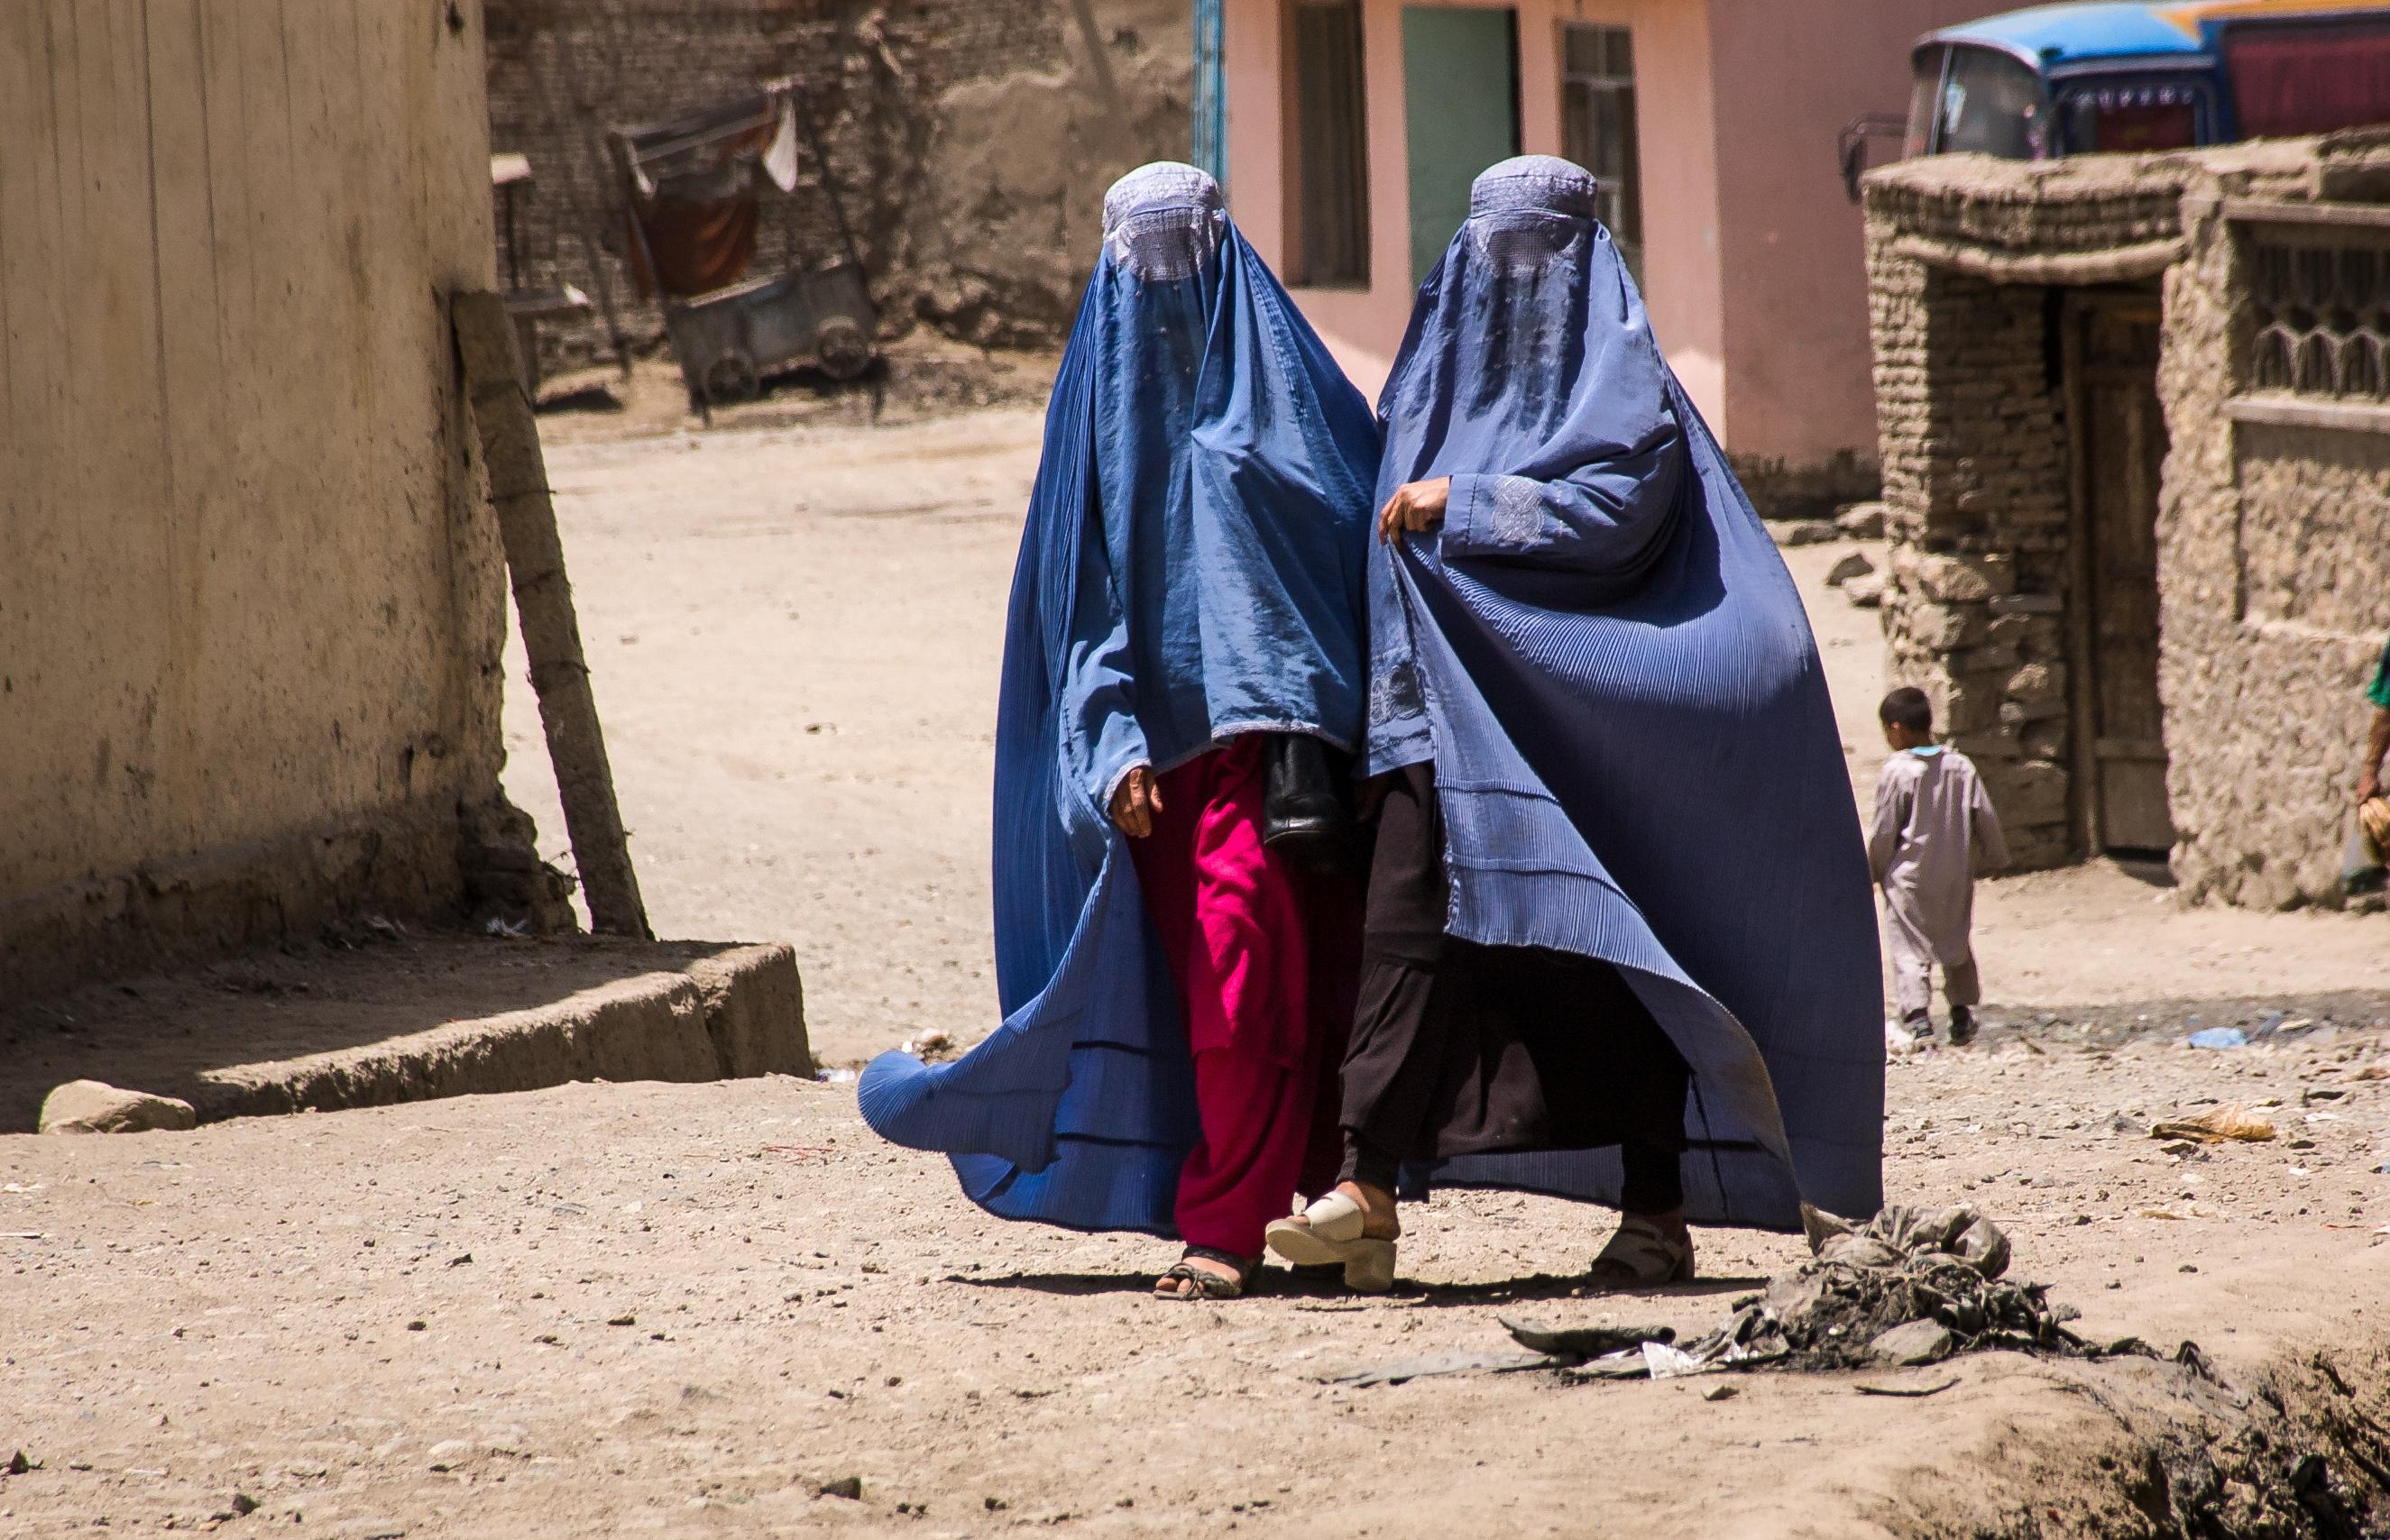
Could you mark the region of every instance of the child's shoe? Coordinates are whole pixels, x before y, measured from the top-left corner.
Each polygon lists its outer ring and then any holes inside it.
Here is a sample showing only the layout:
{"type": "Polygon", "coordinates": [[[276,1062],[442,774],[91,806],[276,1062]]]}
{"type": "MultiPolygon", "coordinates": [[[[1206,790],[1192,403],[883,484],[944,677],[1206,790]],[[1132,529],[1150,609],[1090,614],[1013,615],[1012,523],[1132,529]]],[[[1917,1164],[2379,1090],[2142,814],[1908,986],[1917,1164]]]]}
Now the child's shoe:
{"type": "Polygon", "coordinates": [[[1974,1040],[1978,1030],[1971,1007],[1954,1005],[1950,1011],[1948,1040],[1952,1046],[1963,1046],[1974,1040]]]}
{"type": "Polygon", "coordinates": [[[1932,1046],[1934,1041],[1934,1030],[1929,1012],[1923,1008],[1907,1013],[1902,1020],[1902,1028],[1910,1037],[1912,1051],[1921,1051],[1932,1046]]]}

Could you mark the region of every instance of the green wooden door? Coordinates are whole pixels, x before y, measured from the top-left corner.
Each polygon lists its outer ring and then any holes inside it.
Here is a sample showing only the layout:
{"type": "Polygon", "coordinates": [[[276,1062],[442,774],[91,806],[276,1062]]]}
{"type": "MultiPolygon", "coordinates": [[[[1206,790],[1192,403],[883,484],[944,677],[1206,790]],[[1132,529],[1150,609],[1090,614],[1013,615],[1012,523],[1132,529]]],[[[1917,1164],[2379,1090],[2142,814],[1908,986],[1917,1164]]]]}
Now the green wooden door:
{"type": "Polygon", "coordinates": [[[1423,281],[1467,215],[1470,186],[1480,171],[1519,152],[1516,16],[1510,7],[1414,5],[1403,9],[1406,114],[1413,283],[1423,281]]]}

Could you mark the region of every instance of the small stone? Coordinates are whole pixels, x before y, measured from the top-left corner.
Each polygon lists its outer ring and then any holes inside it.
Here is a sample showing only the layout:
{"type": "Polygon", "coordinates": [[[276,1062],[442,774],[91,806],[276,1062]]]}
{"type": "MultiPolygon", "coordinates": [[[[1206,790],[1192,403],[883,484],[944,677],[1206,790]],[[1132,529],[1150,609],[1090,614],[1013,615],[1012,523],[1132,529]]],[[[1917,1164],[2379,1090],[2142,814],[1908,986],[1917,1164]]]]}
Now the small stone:
{"type": "Polygon", "coordinates": [[[20,1448],[15,1452],[5,1467],[0,1467],[0,1470],[10,1476],[21,1476],[39,1467],[37,1462],[32,1461],[20,1448]]]}
{"type": "Polygon", "coordinates": [[[1863,553],[1852,552],[1841,558],[1828,572],[1824,581],[1829,587],[1840,587],[1850,579],[1874,573],[1875,566],[1863,553]]]}
{"type": "Polygon", "coordinates": [[[427,1329],[427,1322],[420,1319],[407,1321],[405,1329],[411,1332],[420,1332],[427,1329]]]}
{"type": "Polygon", "coordinates": [[[1961,556],[1928,553],[1919,555],[1915,560],[1917,584],[1929,598],[1943,602],[1978,602],[2011,595],[2016,585],[2012,559],[2003,555],[1961,556]]]}
{"type": "Polygon", "coordinates": [[[1817,520],[1772,521],[1768,526],[1771,536],[1780,546],[1797,546],[1832,542],[1843,537],[1843,532],[1831,521],[1817,520]]]}
{"type": "Polygon", "coordinates": [[[37,1119],[37,1131],[46,1134],[119,1133],[158,1130],[185,1131],[196,1126],[196,1115],[191,1104],[180,1099],[114,1087],[96,1080],[76,1080],[58,1086],[45,1098],[37,1119]]]}
{"type": "Polygon", "coordinates": [[[816,1495],[859,1501],[862,1497],[862,1482],[860,1476],[849,1475],[821,1483],[816,1488],[816,1495]]]}
{"type": "Polygon", "coordinates": [[[1849,579],[1843,585],[1843,594],[1854,608],[1873,609],[1882,606],[1885,582],[1880,573],[1870,573],[1866,575],[1849,579]]]}
{"type": "Polygon", "coordinates": [[[1885,1363],[1902,1367],[1933,1364],[1948,1355],[1954,1344],[1950,1329],[1929,1318],[1907,1322],[1875,1337],[1870,1343],[1870,1354],[1885,1363]]]}
{"type": "Polygon", "coordinates": [[[1881,500],[1852,504],[1841,510],[1834,520],[1837,528],[1846,536],[1857,539],[1878,539],[1883,536],[1885,527],[1886,507],[1881,500]]]}
{"type": "Polygon", "coordinates": [[[625,1328],[636,1326],[636,1322],[635,1315],[625,1314],[608,1319],[607,1324],[610,1327],[625,1328]]]}
{"type": "Polygon", "coordinates": [[[1713,1384],[1703,1391],[1702,1397],[1704,1401],[1715,1403],[1730,1399],[1740,1393],[1740,1387],[1728,1384],[1713,1384]]]}

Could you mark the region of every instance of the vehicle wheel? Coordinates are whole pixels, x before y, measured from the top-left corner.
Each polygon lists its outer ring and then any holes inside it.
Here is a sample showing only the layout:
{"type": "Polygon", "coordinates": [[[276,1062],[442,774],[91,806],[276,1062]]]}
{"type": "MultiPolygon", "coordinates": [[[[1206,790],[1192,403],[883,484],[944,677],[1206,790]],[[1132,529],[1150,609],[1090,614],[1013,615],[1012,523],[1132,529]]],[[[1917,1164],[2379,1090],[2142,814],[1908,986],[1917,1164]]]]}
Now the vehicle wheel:
{"type": "Polygon", "coordinates": [[[863,328],[851,319],[840,317],[826,321],[817,330],[815,344],[817,364],[823,373],[837,380],[850,380],[858,377],[867,368],[872,357],[870,340],[863,328]]]}
{"type": "Polygon", "coordinates": [[[738,402],[752,400],[761,393],[761,381],[752,359],[742,351],[733,351],[716,358],[707,373],[708,394],[716,402],[738,402]]]}

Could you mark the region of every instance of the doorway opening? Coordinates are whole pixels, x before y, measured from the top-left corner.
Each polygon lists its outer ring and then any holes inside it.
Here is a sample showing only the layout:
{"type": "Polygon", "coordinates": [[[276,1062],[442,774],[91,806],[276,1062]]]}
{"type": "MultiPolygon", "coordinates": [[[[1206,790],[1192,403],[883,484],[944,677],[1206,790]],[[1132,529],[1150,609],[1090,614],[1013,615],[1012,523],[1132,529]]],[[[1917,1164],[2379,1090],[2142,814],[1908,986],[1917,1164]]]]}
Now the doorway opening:
{"type": "Polygon", "coordinates": [[[2072,464],[2070,634],[2074,816],[2081,847],[2094,853],[2161,859],[2177,841],[2166,795],[2167,757],[2158,679],[2160,621],[2156,520],[2167,435],[2156,384],[2161,327],[2161,301],[2155,286],[2069,290],[2061,304],[2062,372],[2072,464]]]}

